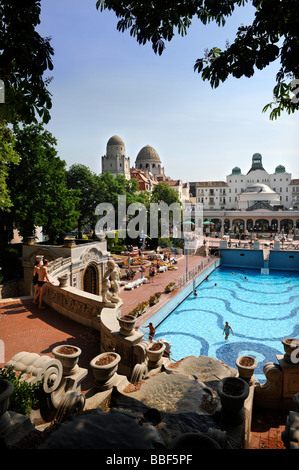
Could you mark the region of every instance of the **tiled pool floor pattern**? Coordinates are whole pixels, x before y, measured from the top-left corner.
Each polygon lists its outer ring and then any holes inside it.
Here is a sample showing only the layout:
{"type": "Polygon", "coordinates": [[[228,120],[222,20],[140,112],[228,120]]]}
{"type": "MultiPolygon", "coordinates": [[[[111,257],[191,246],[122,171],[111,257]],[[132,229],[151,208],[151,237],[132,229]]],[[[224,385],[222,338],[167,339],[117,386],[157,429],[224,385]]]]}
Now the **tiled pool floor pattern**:
{"type": "Polygon", "coordinates": [[[264,378],[263,367],[265,363],[275,361],[276,354],[283,354],[283,347],[280,341],[286,337],[295,337],[299,335],[299,274],[281,271],[268,275],[262,275],[259,270],[237,270],[232,273],[231,269],[219,267],[197,289],[197,298],[191,293],[156,329],[157,333],[155,339],[166,338],[172,345],[171,350],[173,359],[178,360],[189,355],[203,355],[215,357],[234,368],[236,358],[243,354],[252,355],[258,360],[258,366],[254,375],[263,382],[264,378]],[[231,326],[234,334],[226,341],[222,331],[226,320],[231,326]]]}

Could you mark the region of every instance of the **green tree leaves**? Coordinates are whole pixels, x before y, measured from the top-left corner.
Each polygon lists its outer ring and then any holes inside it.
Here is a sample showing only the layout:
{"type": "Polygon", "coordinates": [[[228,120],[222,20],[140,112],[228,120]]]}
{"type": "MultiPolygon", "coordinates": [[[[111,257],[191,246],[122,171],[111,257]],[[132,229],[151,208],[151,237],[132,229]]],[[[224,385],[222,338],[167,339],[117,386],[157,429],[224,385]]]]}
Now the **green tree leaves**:
{"type": "Polygon", "coordinates": [[[36,226],[41,226],[52,242],[74,228],[78,214],[75,207],[77,200],[76,194],[66,186],[66,164],[57,155],[55,138],[39,124],[15,129],[15,148],[20,156],[20,163],[16,166],[10,165],[8,181],[13,206],[11,210],[16,227],[20,229],[21,235],[31,235],[34,231],[36,226]]]}
{"type": "MultiPolygon", "coordinates": [[[[194,70],[200,74],[203,80],[208,80],[213,88],[217,87],[229,77],[239,78],[244,76],[249,78],[253,76],[256,70],[262,70],[274,61],[280,61],[281,68],[276,78],[276,85],[285,84],[286,88],[279,88],[283,94],[277,94],[277,87],[273,92],[276,100],[264,107],[264,111],[274,108],[270,115],[271,120],[277,118],[284,109],[289,113],[294,112],[299,109],[299,103],[294,101],[284,90],[290,89],[292,81],[299,78],[299,25],[298,0],[253,0],[252,4],[255,9],[255,16],[252,24],[240,27],[232,44],[222,50],[218,46],[211,49],[205,56],[196,60],[194,70]]],[[[171,40],[176,32],[182,36],[186,35],[192,20],[197,19],[204,24],[214,22],[219,26],[224,26],[227,18],[233,14],[236,7],[244,6],[249,1],[245,0],[187,0],[179,3],[172,0],[144,2],[140,0],[98,0],[97,7],[101,12],[105,9],[114,11],[119,20],[117,28],[122,32],[128,28],[140,45],[151,41],[155,53],[162,54],[165,47],[165,42],[171,40]]]]}
{"type": "Polygon", "coordinates": [[[52,56],[54,52],[50,44],[50,38],[43,38],[37,33],[36,27],[40,22],[41,1],[32,0],[0,0],[0,77],[5,85],[5,103],[0,105],[0,118],[14,123],[21,121],[27,124],[37,121],[37,114],[45,124],[50,120],[49,110],[51,109],[51,96],[47,88],[50,78],[44,78],[44,72],[53,70],[52,56]]]}

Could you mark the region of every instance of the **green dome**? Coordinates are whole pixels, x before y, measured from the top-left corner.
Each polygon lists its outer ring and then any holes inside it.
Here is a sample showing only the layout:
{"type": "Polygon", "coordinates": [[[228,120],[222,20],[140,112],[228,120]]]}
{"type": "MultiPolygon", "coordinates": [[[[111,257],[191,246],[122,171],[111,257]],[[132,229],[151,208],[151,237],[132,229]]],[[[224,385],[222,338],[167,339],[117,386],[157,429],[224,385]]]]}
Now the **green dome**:
{"type": "Polygon", "coordinates": [[[286,171],[284,166],[282,165],[278,165],[275,170],[275,173],[285,173],[286,171]]]}
{"type": "Polygon", "coordinates": [[[234,167],[232,170],[231,176],[232,175],[241,175],[241,169],[238,167],[234,167]]]}

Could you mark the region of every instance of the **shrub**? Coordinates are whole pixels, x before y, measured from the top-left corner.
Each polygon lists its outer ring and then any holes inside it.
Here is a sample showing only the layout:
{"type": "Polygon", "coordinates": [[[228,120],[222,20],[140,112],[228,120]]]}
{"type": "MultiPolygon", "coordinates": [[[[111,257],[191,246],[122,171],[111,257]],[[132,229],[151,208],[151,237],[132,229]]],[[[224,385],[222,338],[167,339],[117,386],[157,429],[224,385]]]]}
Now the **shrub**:
{"type": "Polygon", "coordinates": [[[10,381],[14,385],[14,390],[10,398],[9,410],[20,414],[27,415],[29,414],[31,409],[37,407],[39,402],[38,398],[42,382],[38,382],[34,384],[31,384],[25,381],[20,380],[19,376],[14,370],[12,366],[10,366],[7,368],[0,369],[0,378],[10,381]]]}

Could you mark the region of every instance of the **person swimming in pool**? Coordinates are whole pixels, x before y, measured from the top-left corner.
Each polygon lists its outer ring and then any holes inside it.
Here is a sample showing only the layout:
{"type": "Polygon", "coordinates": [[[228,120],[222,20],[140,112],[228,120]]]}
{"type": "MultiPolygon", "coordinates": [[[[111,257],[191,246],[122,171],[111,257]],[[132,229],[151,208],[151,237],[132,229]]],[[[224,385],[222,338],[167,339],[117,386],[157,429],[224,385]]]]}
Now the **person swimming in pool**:
{"type": "Polygon", "coordinates": [[[230,332],[230,330],[233,335],[234,335],[233,331],[231,327],[228,323],[226,320],[226,322],[223,330],[223,334],[225,334],[225,340],[229,340],[228,339],[230,332]]]}

